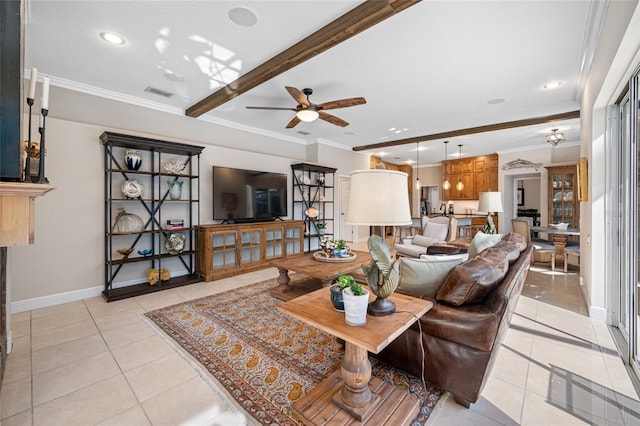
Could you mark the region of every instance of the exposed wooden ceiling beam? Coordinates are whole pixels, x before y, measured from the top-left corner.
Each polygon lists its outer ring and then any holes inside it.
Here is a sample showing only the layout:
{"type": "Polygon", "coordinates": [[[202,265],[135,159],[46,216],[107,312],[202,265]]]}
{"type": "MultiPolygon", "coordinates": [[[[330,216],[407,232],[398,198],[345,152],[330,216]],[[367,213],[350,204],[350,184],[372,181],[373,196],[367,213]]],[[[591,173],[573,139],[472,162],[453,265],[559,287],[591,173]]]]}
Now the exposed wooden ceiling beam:
{"type": "Polygon", "coordinates": [[[420,142],[457,137],[480,133],[534,125],[579,118],[580,116],[580,110],[564,113],[500,123],[463,129],[403,139],[398,140],[353,147],[353,151],[361,151],[408,144],[414,144],[420,142]]]}
{"type": "Polygon", "coordinates": [[[332,22],[230,83],[188,108],[185,113],[188,117],[197,117],[219,106],[241,94],[302,63],[348,39],[413,5],[418,3],[422,0],[367,0],[361,4],[332,22]]]}

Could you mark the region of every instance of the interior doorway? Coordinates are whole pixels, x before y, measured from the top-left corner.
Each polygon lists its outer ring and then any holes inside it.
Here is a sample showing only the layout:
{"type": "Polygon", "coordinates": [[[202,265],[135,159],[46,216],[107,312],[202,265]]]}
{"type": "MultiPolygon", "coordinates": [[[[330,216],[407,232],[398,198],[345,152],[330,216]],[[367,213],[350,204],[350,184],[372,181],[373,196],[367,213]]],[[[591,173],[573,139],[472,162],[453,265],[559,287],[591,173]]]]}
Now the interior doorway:
{"type": "Polygon", "coordinates": [[[351,180],[350,176],[339,176],[339,190],[340,194],[338,210],[339,208],[339,238],[347,242],[353,242],[357,240],[356,229],[351,225],[346,223],[347,211],[349,203],[351,180]]]}

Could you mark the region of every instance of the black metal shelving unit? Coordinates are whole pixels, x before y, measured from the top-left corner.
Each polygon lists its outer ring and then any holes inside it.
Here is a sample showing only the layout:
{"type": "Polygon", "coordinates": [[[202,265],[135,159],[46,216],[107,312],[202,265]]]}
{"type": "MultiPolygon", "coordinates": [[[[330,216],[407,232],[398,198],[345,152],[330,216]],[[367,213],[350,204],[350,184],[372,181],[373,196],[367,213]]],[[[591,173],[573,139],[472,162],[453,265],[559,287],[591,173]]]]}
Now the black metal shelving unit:
{"type": "Polygon", "coordinates": [[[108,302],[203,281],[196,271],[196,228],[199,224],[199,182],[200,154],[203,147],[109,132],[105,132],[99,137],[105,149],[104,169],[105,213],[104,217],[105,243],[105,287],[102,295],[108,302]],[[141,232],[127,233],[113,233],[117,208],[123,208],[129,213],[137,214],[144,221],[144,228],[141,232]],[[131,199],[124,196],[121,191],[122,182],[139,179],[145,188],[141,197],[131,199]],[[166,239],[173,233],[182,233],[185,237],[185,248],[179,253],[169,253],[165,245],[166,239]],[[128,170],[123,159],[127,150],[137,150],[144,157],[140,170],[128,170]],[[146,273],[147,269],[158,269],[168,268],[172,278],[150,285],[146,273]],[[184,160],[185,168],[182,174],[170,173],[162,169],[164,162],[177,160],[184,160]],[[181,200],[170,200],[168,182],[174,182],[178,180],[183,182],[181,200]],[[166,229],[166,220],[179,215],[184,221],[184,227],[176,230],[166,229]],[[133,250],[127,257],[116,252],[120,248],[129,248],[133,250]],[[139,255],[137,251],[145,248],[152,252],[146,256],[139,255]]]}
{"type": "Polygon", "coordinates": [[[293,175],[292,183],[293,203],[293,219],[301,219],[305,222],[304,237],[304,252],[307,253],[318,250],[321,235],[333,236],[335,232],[334,200],[335,194],[334,181],[334,173],[338,169],[306,163],[291,164],[293,175]],[[323,222],[327,225],[324,233],[319,232],[316,224],[323,222]],[[318,213],[316,217],[311,217],[307,214],[310,209],[316,209],[318,213]]]}

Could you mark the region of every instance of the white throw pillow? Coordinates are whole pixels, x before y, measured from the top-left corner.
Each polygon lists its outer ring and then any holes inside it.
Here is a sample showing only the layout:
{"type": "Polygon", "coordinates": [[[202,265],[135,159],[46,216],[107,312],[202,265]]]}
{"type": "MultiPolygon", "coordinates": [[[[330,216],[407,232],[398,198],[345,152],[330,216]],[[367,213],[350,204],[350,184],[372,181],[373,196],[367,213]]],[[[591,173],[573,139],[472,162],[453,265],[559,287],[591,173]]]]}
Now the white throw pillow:
{"type": "Polygon", "coordinates": [[[450,271],[456,266],[464,261],[465,257],[455,256],[439,256],[439,261],[405,258],[401,258],[400,271],[400,280],[399,289],[415,292],[434,298],[437,291],[446,279],[450,271]]]}
{"type": "Polygon", "coordinates": [[[418,235],[414,236],[412,244],[421,246],[426,247],[428,247],[436,243],[440,242],[440,240],[421,235],[418,235]]]}
{"type": "Polygon", "coordinates": [[[439,223],[429,222],[424,230],[423,236],[435,239],[439,241],[445,241],[449,230],[449,225],[439,223]]]}
{"type": "Polygon", "coordinates": [[[502,234],[486,234],[478,231],[474,237],[471,242],[468,249],[469,258],[472,258],[482,251],[497,244],[502,238],[502,234]]]}

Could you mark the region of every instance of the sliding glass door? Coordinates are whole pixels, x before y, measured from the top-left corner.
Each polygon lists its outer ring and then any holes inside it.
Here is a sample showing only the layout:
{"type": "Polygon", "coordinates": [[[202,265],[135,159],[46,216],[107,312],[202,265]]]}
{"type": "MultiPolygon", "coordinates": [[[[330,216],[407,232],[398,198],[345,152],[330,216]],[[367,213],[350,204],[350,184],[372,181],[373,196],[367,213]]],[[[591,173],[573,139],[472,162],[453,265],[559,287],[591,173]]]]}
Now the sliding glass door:
{"type": "Polygon", "coordinates": [[[628,90],[617,104],[612,119],[618,124],[609,132],[611,136],[608,152],[611,156],[608,163],[614,172],[609,174],[610,180],[608,188],[609,206],[611,220],[607,228],[611,235],[610,258],[608,274],[609,283],[614,286],[612,294],[612,322],[619,332],[617,341],[625,361],[629,362],[636,375],[640,376],[640,293],[638,289],[639,281],[640,261],[638,249],[640,245],[640,182],[640,117],[638,91],[640,74],[638,70],[629,81],[628,90]]]}

